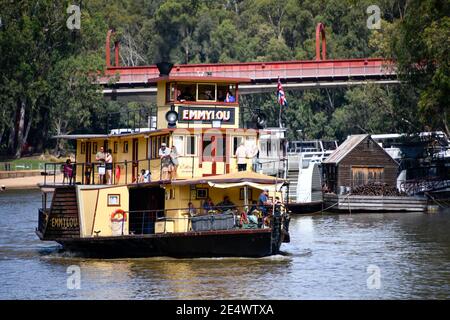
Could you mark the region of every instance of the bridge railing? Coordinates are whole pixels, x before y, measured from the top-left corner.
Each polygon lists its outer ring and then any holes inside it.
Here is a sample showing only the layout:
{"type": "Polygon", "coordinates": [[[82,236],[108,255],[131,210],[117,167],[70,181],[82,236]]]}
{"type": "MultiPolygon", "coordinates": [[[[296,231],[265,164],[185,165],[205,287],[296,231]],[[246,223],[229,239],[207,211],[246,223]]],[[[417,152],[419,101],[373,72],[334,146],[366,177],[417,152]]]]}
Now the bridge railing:
{"type": "MultiPolygon", "coordinates": [[[[256,80],[261,79],[293,78],[307,79],[314,78],[338,78],[357,77],[388,76],[395,75],[396,72],[392,65],[387,65],[384,60],[379,60],[367,62],[363,60],[359,61],[322,61],[318,62],[310,61],[301,62],[255,63],[230,65],[204,66],[181,66],[179,72],[175,67],[171,74],[177,76],[204,76],[209,75],[225,77],[235,77],[250,78],[256,80]]],[[[156,78],[160,72],[150,67],[146,70],[145,68],[136,69],[128,68],[110,70],[121,74],[119,82],[134,83],[146,82],[150,78],[156,78]]],[[[104,77],[100,79],[100,83],[107,83],[109,77],[104,77]]]]}

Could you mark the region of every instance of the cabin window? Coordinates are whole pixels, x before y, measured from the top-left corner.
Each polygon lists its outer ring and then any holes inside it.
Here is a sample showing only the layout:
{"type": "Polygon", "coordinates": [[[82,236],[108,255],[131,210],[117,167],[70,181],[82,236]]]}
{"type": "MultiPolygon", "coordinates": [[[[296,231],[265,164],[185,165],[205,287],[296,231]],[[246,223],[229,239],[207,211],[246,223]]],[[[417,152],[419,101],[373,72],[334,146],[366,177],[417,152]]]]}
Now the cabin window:
{"type": "Polygon", "coordinates": [[[233,157],[236,153],[236,151],[240,144],[243,143],[244,143],[244,137],[240,136],[236,136],[234,137],[233,138],[233,144],[232,148],[233,152],[233,157]]]}
{"type": "Polygon", "coordinates": [[[182,135],[184,136],[173,136],[173,144],[176,148],[179,155],[186,156],[191,156],[196,154],[196,141],[195,136],[186,136],[182,135]]]}
{"type": "Polygon", "coordinates": [[[197,87],[197,100],[200,101],[216,101],[216,85],[214,84],[198,84],[197,87]]]}
{"type": "Polygon", "coordinates": [[[217,101],[222,102],[236,102],[236,86],[234,85],[224,84],[221,84],[217,85],[217,101]]]}
{"type": "Polygon", "coordinates": [[[81,154],[85,154],[86,152],[86,143],[82,142],[80,148],[81,149],[80,152],[81,154]]]}
{"type": "Polygon", "coordinates": [[[184,145],[184,136],[173,136],[173,144],[176,148],[177,151],[179,155],[183,155],[185,154],[184,145]]]}
{"type": "Polygon", "coordinates": [[[178,84],[177,85],[177,100],[182,102],[185,101],[196,101],[196,85],[194,84],[184,84],[180,83],[178,84]]]}
{"type": "Polygon", "coordinates": [[[92,147],[93,145],[92,150],[92,154],[96,154],[97,152],[98,146],[97,142],[93,142],[92,147]]]}
{"type": "Polygon", "coordinates": [[[118,142],[114,142],[113,149],[113,153],[115,153],[115,155],[118,151],[118,142]]]}
{"type": "Polygon", "coordinates": [[[159,157],[159,150],[161,146],[162,143],[166,143],[167,147],[170,148],[169,143],[168,145],[169,137],[168,135],[163,135],[165,136],[154,136],[149,139],[150,146],[149,151],[150,149],[150,159],[158,159],[159,157]]]}
{"type": "Polygon", "coordinates": [[[197,200],[202,199],[207,199],[208,197],[208,189],[206,188],[197,188],[196,191],[196,198],[197,200]]]}
{"type": "Polygon", "coordinates": [[[124,141],[123,146],[123,153],[128,153],[128,141],[124,141]]]}
{"type": "Polygon", "coordinates": [[[196,137],[194,136],[186,136],[186,155],[187,155],[191,156],[196,154],[196,137]]]}
{"type": "Polygon", "coordinates": [[[172,101],[174,101],[175,97],[175,90],[176,88],[174,83],[167,83],[166,88],[166,100],[167,102],[172,101]]]}

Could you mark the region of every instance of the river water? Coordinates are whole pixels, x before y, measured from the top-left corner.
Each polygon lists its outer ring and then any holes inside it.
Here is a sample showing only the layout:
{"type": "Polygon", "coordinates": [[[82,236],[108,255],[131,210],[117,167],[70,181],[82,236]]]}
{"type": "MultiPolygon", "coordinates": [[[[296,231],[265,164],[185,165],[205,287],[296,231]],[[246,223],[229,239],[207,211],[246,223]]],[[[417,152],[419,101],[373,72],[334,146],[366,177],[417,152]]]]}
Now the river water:
{"type": "Polygon", "coordinates": [[[0,193],[0,267],[0,299],[252,299],[450,299],[450,209],[430,214],[414,213],[294,216],[291,221],[291,243],[282,245],[283,254],[259,259],[240,258],[176,259],[166,257],[141,259],[99,260],[80,258],[61,251],[58,244],[51,242],[41,242],[34,233],[37,222],[37,210],[41,202],[40,191],[10,191],[0,193]],[[74,280],[71,270],[79,271],[79,281],[74,280]]]}

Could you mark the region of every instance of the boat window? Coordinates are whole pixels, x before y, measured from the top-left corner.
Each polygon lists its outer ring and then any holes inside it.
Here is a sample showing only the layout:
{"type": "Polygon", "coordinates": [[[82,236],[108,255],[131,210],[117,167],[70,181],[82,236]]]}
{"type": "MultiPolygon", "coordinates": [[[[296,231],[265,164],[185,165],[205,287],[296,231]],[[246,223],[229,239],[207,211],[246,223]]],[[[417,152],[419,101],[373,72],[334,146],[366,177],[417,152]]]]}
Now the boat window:
{"type": "Polygon", "coordinates": [[[183,155],[185,154],[184,145],[184,136],[173,136],[173,144],[176,148],[177,151],[179,155],[183,155]]]}
{"type": "Polygon", "coordinates": [[[97,142],[93,142],[92,147],[92,154],[96,154],[97,152],[97,147],[98,149],[97,144],[97,142]]]}
{"type": "Polygon", "coordinates": [[[196,85],[194,84],[186,84],[180,83],[178,84],[177,85],[177,100],[182,102],[185,101],[196,101],[195,96],[196,98],[196,85]]]}
{"type": "Polygon", "coordinates": [[[114,142],[113,149],[113,153],[115,153],[115,155],[118,151],[118,142],[114,142]]]}
{"type": "Polygon", "coordinates": [[[234,156],[236,153],[237,148],[238,148],[241,143],[244,143],[244,137],[240,136],[237,136],[233,137],[233,144],[232,148],[233,152],[232,155],[234,156]]]}
{"type": "Polygon", "coordinates": [[[186,155],[195,155],[196,153],[196,137],[194,136],[186,136],[186,155]]]}
{"type": "Polygon", "coordinates": [[[222,102],[236,102],[236,86],[231,84],[220,84],[218,85],[217,86],[217,101],[222,102]]]}
{"type": "Polygon", "coordinates": [[[166,100],[167,102],[172,101],[174,101],[175,95],[175,84],[173,83],[167,83],[166,88],[166,100]]]}
{"type": "Polygon", "coordinates": [[[128,141],[124,141],[123,149],[123,153],[128,153],[128,141]]]}
{"type": "Polygon", "coordinates": [[[84,143],[81,143],[81,148],[80,146],[81,151],[80,152],[81,154],[85,154],[86,152],[86,143],[82,142],[84,143]]]}
{"type": "Polygon", "coordinates": [[[198,84],[197,93],[197,100],[200,101],[216,101],[216,85],[214,84],[198,84]]]}

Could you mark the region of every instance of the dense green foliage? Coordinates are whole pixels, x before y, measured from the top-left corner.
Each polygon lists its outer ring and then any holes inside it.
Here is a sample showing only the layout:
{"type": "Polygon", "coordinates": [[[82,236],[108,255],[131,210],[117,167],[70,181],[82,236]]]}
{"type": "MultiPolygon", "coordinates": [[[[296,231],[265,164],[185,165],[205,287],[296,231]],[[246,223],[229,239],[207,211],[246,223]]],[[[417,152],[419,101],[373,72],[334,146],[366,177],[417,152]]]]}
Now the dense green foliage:
{"type": "MultiPolygon", "coordinates": [[[[448,97],[450,83],[449,76],[449,2],[445,0],[381,0],[376,2],[381,10],[382,25],[380,30],[366,28],[369,15],[366,10],[374,1],[338,0],[101,0],[24,0],[20,1],[0,0],[0,150],[19,157],[24,144],[30,144],[39,152],[51,147],[57,150],[63,147],[50,138],[53,134],[62,134],[100,129],[104,113],[122,108],[121,104],[105,102],[94,79],[104,66],[104,43],[107,30],[113,27],[121,44],[121,65],[144,65],[166,60],[176,63],[207,63],[241,61],[263,61],[305,59],[313,59],[315,54],[315,26],[319,21],[326,25],[328,58],[355,58],[380,56],[396,59],[404,83],[400,86],[386,86],[372,85],[335,89],[319,89],[300,91],[286,91],[289,106],[283,117],[291,138],[298,138],[300,129],[304,138],[331,138],[344,139],[347,134],[366,132],[377,133],[414,131],[428,129],[448,131],[449,116],[448,97]],[[71,30],[65,25],[71,14],[66,11],[70,4],[81,5],[81,30],[71,30]]],[[[274,93],[245,96],[243,106],[260,108],[270,114],[276,114],[278,108],[274,93]]],[[[274,117],[269,124],[276,125],[278,118],[274,117]]]]}

